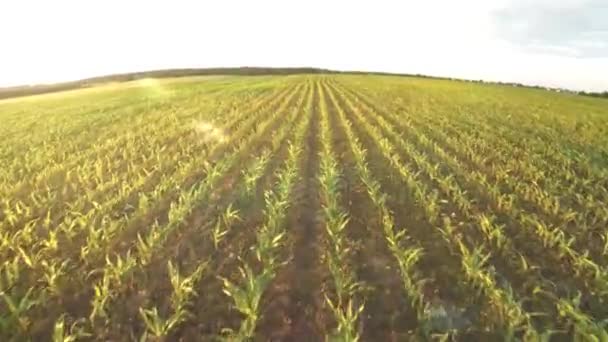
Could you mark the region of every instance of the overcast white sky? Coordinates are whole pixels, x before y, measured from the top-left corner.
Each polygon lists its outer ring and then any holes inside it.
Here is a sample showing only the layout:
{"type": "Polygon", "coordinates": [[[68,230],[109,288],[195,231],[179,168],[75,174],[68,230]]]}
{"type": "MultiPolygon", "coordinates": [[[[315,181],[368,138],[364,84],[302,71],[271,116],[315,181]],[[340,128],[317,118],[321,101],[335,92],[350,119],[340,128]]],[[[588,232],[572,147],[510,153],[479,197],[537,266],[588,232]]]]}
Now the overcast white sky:
{"type": "Polygon", "coordinates": [[[63,81],[112,73],[182,67],[273,66],[310,66],[343,70],[366,70],[424,74],[474,79],[509,81],[588,90],[608,90],[608,0],[477,0],[319,1],[252,1],[220,0],[216,1],[56,0],[0,0],[0,86],[63,81]]]}

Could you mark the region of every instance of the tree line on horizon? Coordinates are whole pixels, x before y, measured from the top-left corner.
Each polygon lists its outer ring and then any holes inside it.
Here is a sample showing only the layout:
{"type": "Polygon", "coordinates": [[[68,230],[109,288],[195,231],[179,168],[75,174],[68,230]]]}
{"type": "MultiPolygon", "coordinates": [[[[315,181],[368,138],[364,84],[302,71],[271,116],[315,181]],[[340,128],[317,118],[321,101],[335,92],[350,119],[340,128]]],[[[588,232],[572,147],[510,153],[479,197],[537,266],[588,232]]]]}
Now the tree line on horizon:
{"type": "Polygon", "coordinates": [[[420,74],[358,71],[340,71],[310,67],[292,68],[248,67],[238,67],[234,68],[198,68],[158,70],[101,76],[72,81],[50,84],[28,85],[0,88],[0,99],[10,98],[84,88],[107,82],[125,82],[145,78],[160,78],[217,75],[233,75],[250,76],[273,75],[312,74],[324,73],[329,74],[348,74],[394,76],[404,76],[447,80],[489,84],[494,84],[526,88],[541,89],[560,92],[568,92],[586,96],[601,98],[608,98],[608,91],[598,92],[575,91],[561,88],[554,88],[510,82],[498,82],[479,80],[465,80],[456,78],[432,76],[420,74]]]}

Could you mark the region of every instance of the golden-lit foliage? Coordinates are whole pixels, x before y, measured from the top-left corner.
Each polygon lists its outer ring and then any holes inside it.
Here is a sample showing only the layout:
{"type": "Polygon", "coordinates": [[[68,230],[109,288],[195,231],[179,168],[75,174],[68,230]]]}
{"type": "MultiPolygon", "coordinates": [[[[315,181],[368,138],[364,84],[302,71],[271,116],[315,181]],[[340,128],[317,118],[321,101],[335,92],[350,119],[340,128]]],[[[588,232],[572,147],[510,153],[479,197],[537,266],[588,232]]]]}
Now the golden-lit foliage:
{"type": "Polygon", "coordinates": [[[547,340],[551,336],[567,340],[608,341],[608,106],[605,100],[520,88],[402,77],[302,75],[275,77],[201,77],[108,83],[85,89],[0,101],[0,313],[0,340],[217,340],[410,340],[547,340]]]}

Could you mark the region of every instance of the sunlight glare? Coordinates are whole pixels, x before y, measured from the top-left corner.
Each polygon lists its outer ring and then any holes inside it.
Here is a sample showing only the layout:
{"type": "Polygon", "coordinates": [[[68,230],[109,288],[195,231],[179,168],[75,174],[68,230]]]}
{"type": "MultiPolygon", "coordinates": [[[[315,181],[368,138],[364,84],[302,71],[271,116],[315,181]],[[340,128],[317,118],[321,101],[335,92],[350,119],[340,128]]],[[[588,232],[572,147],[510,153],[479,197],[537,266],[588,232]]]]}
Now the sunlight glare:
{"type": "Polygon", "coordinates": [[[212,124],[204,121],[198,121],[200,122],[195,122],[194,127],[195,131],[201,136],[204,142],[215,141],[222,143],[226,141],[225,133],[221,129],[216,127],[212,124]]]}
{"type": "Polygon", "coordinates": [[[144,78],[133,82],[134,85],[145,92],[148,95],[155,97],[168,97],[169,92],[160,80],[153,78],[144,78]]]}

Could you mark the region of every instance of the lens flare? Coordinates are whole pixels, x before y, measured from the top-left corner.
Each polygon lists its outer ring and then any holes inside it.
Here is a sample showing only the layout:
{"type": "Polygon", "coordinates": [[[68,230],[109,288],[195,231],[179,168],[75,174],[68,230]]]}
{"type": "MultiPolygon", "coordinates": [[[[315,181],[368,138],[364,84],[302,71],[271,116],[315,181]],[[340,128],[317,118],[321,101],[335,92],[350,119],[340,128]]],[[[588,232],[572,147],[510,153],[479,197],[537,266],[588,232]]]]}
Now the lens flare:
{"type": "Polygon", "coordinates": [[[166,97],[169,93],[169,92],[160,80],[152,78],[144,78],[134,82],[134,85],[143,91],[147,94],[154,97],[166,97]]]}
{"type": "Polygon", "coordinates": [[[197,133],[202,137],[203,141],[208,142],[210,141],[225,142],[226,138],[224,133],[221,129],[216,127],[212,124],[204,121],[194,122],[194,128],[197,133]]]}

